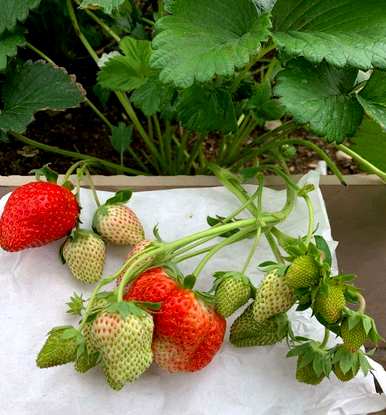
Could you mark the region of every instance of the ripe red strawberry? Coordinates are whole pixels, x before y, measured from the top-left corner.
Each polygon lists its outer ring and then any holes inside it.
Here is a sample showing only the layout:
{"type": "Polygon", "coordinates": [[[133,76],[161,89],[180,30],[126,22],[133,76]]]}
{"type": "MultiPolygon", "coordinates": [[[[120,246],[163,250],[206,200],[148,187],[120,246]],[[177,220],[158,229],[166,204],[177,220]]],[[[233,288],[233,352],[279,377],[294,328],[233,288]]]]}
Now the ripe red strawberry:
{"type": "Polygon", "coordinates": [[[0,222],[0,246],[5,250],[13,252],[22,250],[28,248],[39,247],[66,236],[76,225],[79,214],[79,207],[75,197],[67,188],[48,182],[39,181],[29,183],[18,188],[12,193],[5,206],[0,222]]]}
{"type": "Polygon", "coordinates": [[[162,302],[160,310],[154,314],[155,327],[153,345],[154,358],[157,364],[171,372],[182,371],[197,371],[208,365],[221,346],[224,337],[226,324],[225,319],[208,306],[198,299],[193,291],[181,287],[160,268],[154,268],[143,273],[132,285],[124,298],[130,300],[157,302],[162,302]]]}
{"type": "Polygon", "coordinates": [[[143,273],[134,281],[125,295],[124,300],[128,301],[132,300],[152,302],[159,302],[164,301],[177,286],[176,281],[170,278],[162,268],[152,268],[143,273]]]}

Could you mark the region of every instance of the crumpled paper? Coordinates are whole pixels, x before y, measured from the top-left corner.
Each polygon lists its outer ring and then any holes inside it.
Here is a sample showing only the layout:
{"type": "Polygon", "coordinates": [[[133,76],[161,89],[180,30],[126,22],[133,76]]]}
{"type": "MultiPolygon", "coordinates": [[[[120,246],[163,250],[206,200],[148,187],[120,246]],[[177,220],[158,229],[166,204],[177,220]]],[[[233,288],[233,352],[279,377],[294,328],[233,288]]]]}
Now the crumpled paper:
{"type": "MultiPolygon", "coordinates": [[[[74,292],[90,293],[92,289],[77,282],[58,258],[59,241],[47,246],[18,253],[8,253],[0,250],[1,314],[0,363],[0,415],[7,415],[137,415],[172,415],[176,414],[193,415],[307,415],[350,415],[374,412],[386,408],[386,397],[375,392],[373,377],[360,375],[351,382],[341,383],[333,376],[315,388],[295,381],[296,358],[286,359],[287,347],[285,343],[269,347],[236,349],[230,345],[227,337],[221,351],[207,368],[195,374],[169,374],[154,366],[136,382],[119,392],[112,391],[106,383],[100,369],[94,369],[83,375],[76,373],[71,365],[48,369],[38,369],[35,365],[35,358],[43,343],[47,332],[54,326],[75,323],[76,319],[65,313],[65,303],[74,292]]],[[[158,224],[163,240],[172,240],[206,228],[206,216],[218,214],[225,216],[239,206],[238,201],[223,188],[194,189],[181,189],[136,193],[129,203],[144,223],[147,237],[151,238],[153,226],[158,224]]],[[[239,270],[248,253],[249,241],[244,241],[224,249],[210,261],[198,284],[201,289],[211,287],[212,273],[217,270],[239,270]]],[[[289,314],[295,333],[319,339],[323,338],[323,327],[307,312],[295,313],[292,309],[289,314]]],[[[334,250],[336,243],[332,240],[327,214],[321,193],[318,189],[310,194],[313,200],[318,231],[334,250]]],[[[305,233],[307,226],[307,211],[303,201],[299,200],[293,213],[281,227],[294,237],[305,233]]],[[[267,242],[263,240],[250,266],[248,274],[256,283],[261,280],[262,274],[257,268],[258,263],[272,258],[267,242]]],[[[124,260],[128,248],[110,247],[104,275],[114,272],[124,260]]],[[[264,206],[266,210],[279,210],[285,201],[285,192],[268,189],[264,192],[264,206]]],[[[81,190],[82,226],[89,226],[95,206],[89,191],[81,190]]],[[[375,374],[386,391],[386,374],[381,366],[373,362],[375,374]]],[[[181,265],[183,272],[190,273],[199,259],[192,259],[181,265]]],[[[318,184],[318,175],[312,171],[301,181],[318,184]]],[[[112,196],[108,192],[98,192],[102,201],[112,196]]],[[[0,212],[7,198],[0,201],[0,212]]],[[[248,190],[254,191],[255,186],[248,186],[248,190]]]]}

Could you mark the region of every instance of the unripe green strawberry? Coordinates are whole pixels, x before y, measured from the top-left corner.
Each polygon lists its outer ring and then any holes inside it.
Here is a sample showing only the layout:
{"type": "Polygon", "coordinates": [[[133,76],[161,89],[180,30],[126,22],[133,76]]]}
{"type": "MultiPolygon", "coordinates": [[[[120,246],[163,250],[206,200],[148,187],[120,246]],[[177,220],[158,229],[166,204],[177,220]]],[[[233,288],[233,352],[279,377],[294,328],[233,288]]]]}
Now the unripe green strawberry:
{"type": "Polygon", "coordinates": [[[322,373],[319,377],[314,371],[312,363],[310,363],[303,367],[300,367],[300,362],[303,360],[299,358],[298,360],[296,374],[296,379],[300,382],[312,385],[317,385],[321,383],[325,376],[322,373]]]}
{"type": "Polygon", "coordinates": [[[77,230],[67,239],[62,248],[62,256],[74,277],[84,283],[92,284],[100,280],[103,273],[106,250],[105,244],[101,238],[92,231],[82,230],[77,230]]]}
{"type": "Polygon", "coordinates": [[[46,341],[38,355],[36,362],[39,368],[47,368],[65,364],[74,361],[76,356],[77,346],[75,338],[65,339],[62,338],[63,332],[70,327],[58,327],[51,330],[46,341]]]}
{"type": "Polygon", "coordinates": [[[283,278],[278,275],[276,271],[271,271],[264,279],[257,289],[255,300],[253,304],[253,313],[254,317],[257,322],[262,322],[275,315],[286,312],[291,308],[295,301],[295,297],[292,289],[286,283],[283,278]]]}
{"type": "Polygon", "coordinates": [[[320,271],[318,265],[313,257],[307,255],[303,255],[295,259],[289,267],[286,273],[285,278],[286,283],[292,288],[294,289],[310,287],[315,285],[319,282],[320,276],[320,271]]]}
{"type": "Polygon", "coordinates": [[[99,207],[94,216],[93,223],[93,228],[102,238],[111,243],[117,245],[135,245],[144,239],[144,231],[141,223],[133,210],[132,210],[123,204],[117,203],[113,204],[109,204],[99,207]]]}
{"type": "Polygon", "coordinates": [[[289,327],[287,315],[285,313],[276,315],[267,320],[260,323],[257,323],[253,315],[253,306],[252,304],[233,322],[230,332],[230,342],[237,347],[246,347],[271,345],[281,341],[288,333],[288,329],[289,327]]]}
{"type": "Polygon", "coordinates": [[[364,329],[361,321],[357,324],[349,331],[348,320],[344,320],[341,325],[340,334],[344,342],[343,347],[347,350],[351,352],[355,352],[363,345],[367,338],[367,335],[364,329]]]}
{"type": "Polygon", "coordinates": [[[101,353],[102,365],[107,381],[112,388],[119,391],[126,383],[135,381],[152,363],[152,351],[151,349],[154,325],[152,317],[148,314],[144,312],[140,315],[129,314],[125,319],[120,314],[103,312],[94,320],[92,328],[93,338],[98,351],[101,353]]]}
{"type": "Polygon", "coordinates": [[[231,276],[223,278],[219,283],[216,289],[215,296],[215,303],[216,311],[224,317],[227,318],[247,302],[251,296],[251,291],[252,291],[250,282],[248,278],[241,274],[232,274],[231,276]]]}
{"type": "Polygon", "coordinates": [[[359,366],[356,368],[351,368],[348,372],[344,373],[343,372],[339,364],[335,364],[333,368],[333,370],[336,376],[340,381],[344,382],[352,380],[355,377],[359,370],[359,366]]]}
{"type": "Polygon", "coordinates": [[[313,309],[315,313],[320,315],[327,323],[332,324],[338,321],[342,314],[342,312],[345,307],[346,303],[344,295],[344,287],[337,285],[329,285],[327,294],[321,291],[319,291],[315,299],[313,309]]]}

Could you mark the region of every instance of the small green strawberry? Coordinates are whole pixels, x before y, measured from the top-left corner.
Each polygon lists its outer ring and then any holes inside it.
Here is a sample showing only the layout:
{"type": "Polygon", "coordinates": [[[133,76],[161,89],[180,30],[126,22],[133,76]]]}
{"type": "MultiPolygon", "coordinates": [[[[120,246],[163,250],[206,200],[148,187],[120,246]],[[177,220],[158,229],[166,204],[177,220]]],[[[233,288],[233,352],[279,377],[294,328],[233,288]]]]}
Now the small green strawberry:
{"type": "Polygon", "coordinates": [[[92,231],[84,230],[75,230],[65,242],[61,250],[63,260],[68,266],[74,277],[84,283],[92,284],[100,280],[103,273],[106,250],[105,244],[101,238],[92,231]]]}
{"type": "Polygon", "coordinates": [[[359,366],[355,369],[353,368],[349,369],[345,374],[338,363],[337,365],[334,365],[333,370],[336,376],[340,381],[345,382],[352,380],[357,374],[359,370],[359,366]]]}
{"type": "Polygon", "coordinates": [[[298,361],[296,373],[296,377],[297,381],[308,384],[312,385],[316,385],[320,384],[325,377],[323,373],[318,376],[315,372],[312,362],[304,366],[301,365],[302,360],[303,359],[299,358],[298,361]]]}
{"type": "Polygon", "coordinates": [[[344,346],[348,351],[353,352],[357,351],[365,342],[367,338],[367,334],[360,320],[353,328],[349,329],[348,319],[346,319],[341,323],[340,333],[342,338],[344,342],[344,346]]]}
{"type": "Polygon", "coordinates": [[[271,271],[264,279],[258,288],[257,288],[255,300],[252,308],[254,317],[257,322],[262,322],[275,315],[286,312],[291,308],[295,301],[294,292],[286,283],[283,278],[278,275],[277,271],[271,271]]]}
{"type": "Polygon", "coordinates": [[[340,285],[335,285],[331,283],[327,283],[326,289],[320,289],[317,294],[313,305],[313,309],[314,313],[320,316],[326,322],[330,324],[336,323],[341,317],[343,311],[346,305],[346,302],[344,294],[344,287],[340,285]]]}
{"type": "Polygon", "coordinates": [[[120,203],[116,203],[112,204],[106,204],[98,208],[94,216],[93,225],[94,230],[105,240],[116,245],[136,245],[144,239],[144,230],[140,221],[132,209],[120,203]]]}
{"type": "Polygon", "coordinates": [[[224,317],[226,318],[230,316],[248,301],[252,293],[252,288],[250,280],[247,277],[240,273],[232,272],[227,272],[216,279],[215,302],[216,311],[224,317]]]}
{"type": "Polygon", "coordinates": [[[294,289],[310,287],[315,285],[319,282],[320,276],[320,270],[318,265],[315,259],[311,256],[307,255],[296,257],[289,267],[284,278],[286,282],[290,287],[294,289]]]}
{"type": "Polygon", "coordinates": [[[285,313],[274,316],[267,320],[260,323],[257,323],[253,315],[253,305],[251,304],[234,322],[231,327],[230,334],[230,342],[237,347],[244,347],[259,346],[272,345],[280,341],[285,338],[289,330],[289,324],[287,316],[285,313]]]}
{"type": "Polygon", "coordinates": [[[125,303],[127,307],[136,307],[137,311],[133,314],[129,312],[125,318],[120,313],[103,312],[94,320],[92,328],[92,335],[96,346],[101,355],[102,366],[108,383],[114,390],[120,390],[126,383],[135,381],[152,363],[152,349],[151,349],[154,325],[152,317],[149,314],[135,306],[134,303],[125,303]]]}
{"type": "Polygon", "coordinates": [[[75,338],[63,338],[64,331],[70,329],[69,325],[64,327],[57,327],[51,330],[48,334],[48,338],[40,351],[36,360],[37,366],[40,368],[47,368],[65,364],[74,361],[76,357],[77,347],[78,347],[75,338]]]}

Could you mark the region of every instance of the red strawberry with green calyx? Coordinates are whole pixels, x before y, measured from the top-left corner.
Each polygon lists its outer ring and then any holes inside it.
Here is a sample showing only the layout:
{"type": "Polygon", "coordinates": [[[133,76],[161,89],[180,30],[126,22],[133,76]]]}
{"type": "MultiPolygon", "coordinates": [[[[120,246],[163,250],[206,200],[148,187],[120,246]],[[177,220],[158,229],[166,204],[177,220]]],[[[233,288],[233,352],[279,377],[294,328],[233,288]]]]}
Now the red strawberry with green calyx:
{"type": "Polygon", "coordinates": [[[13,192],[6,203],[4,210],[0,219],[0,245],[4,250],[14,252],[29,248],[39,247],[64,237],[70,233],[77,223],[79,215],[79,206],[74,195],[69,189],[55,183],[38,181],[29,183],[20,187],[13,192]]]}
{"type": "Polygon", "coordinates": [[[93,220],[93,230],[105,240],[116,245],[135,245],[144,240],[144,233],[143,226],[133,210],[126,206],[124,203],[128,201],[131,195],[131,191],[122,191],[117,193],[114,197],[110,199],[103,205],[99,207],[95,213],[93,220]]]}

